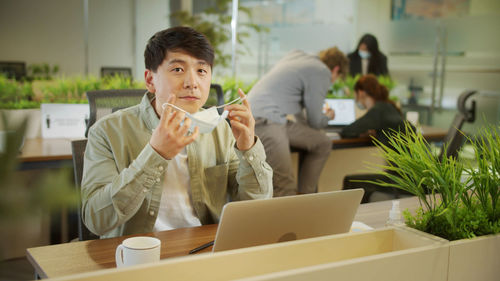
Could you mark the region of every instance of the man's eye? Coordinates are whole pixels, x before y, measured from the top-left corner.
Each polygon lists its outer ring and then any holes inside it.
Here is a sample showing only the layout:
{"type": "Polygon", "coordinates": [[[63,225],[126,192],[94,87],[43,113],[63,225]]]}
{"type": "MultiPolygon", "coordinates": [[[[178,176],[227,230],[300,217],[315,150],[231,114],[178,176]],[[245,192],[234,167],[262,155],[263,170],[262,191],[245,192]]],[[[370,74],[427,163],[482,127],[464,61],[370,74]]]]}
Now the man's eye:
{"type": "Polygon", "coordinates": [[[183,71],[182,68],[176,67],[178,68],[173,68],[172,71],[175,72],[182,72],[183,71]]]}
{"type": "Polygon", "coordinates": [[[203,69],[199,69],[198,71],[203,74],[207,74],[207,70],[203,69]]]}

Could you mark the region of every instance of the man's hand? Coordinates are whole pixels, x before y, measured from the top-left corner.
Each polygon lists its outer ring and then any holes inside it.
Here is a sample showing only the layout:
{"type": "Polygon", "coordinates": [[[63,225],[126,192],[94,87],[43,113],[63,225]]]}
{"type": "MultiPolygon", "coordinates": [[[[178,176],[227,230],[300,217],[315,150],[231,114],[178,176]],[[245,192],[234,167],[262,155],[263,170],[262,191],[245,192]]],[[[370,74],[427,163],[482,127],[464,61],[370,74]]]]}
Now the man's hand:
{"type": "MultiPolygon", "coordinates": [[[[197,137],[199,133],[198,127],[195,127],[194,132],[190,135],[186,135],[191,125],[191,120],[185,117],[185,113],[180,111],[174,110],[171,106],[166,106],[162,111],[158,127],[154,130],[150,140],[150,144],[154,150],[160,154],[164,159],[171,159],[177,155],[185,146],[193,142],[197,137]],[[182,126],[180,122],[184,122],[182,126]]],[[[167,103],[175,104],[176,96],[171,95],[167,103]]]]}
{"type": "Polygon", "coordinates": [[[229,105],[224,108],[229,111],[228,117],[230,121],[233,134],[236,140],[236,145],[239,150],[244,151],[250,149],[254,144],[255,133],[254,130],[255,125],[255,121],[251,112],[250,105],[247,99],[243,99],[246,97],[242,90],[239,88],[238,93],[240,97],[243,101],[241,105],[237,104],[229,105]]]}
{"type": "Polygon", "coordinates": [[[330,107],[328,103],[325,103],[324,108],[325,115],[327,116],[329,120],[333,120],[335,117],[335,111],[330,107]]]}

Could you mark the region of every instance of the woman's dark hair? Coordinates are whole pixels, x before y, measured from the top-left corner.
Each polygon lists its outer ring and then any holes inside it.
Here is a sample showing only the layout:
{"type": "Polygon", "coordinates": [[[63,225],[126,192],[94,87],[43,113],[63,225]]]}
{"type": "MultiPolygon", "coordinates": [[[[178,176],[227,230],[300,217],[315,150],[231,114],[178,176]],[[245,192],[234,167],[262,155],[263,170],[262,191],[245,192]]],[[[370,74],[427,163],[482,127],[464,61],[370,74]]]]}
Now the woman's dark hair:
{"type": "Polygon", "coordinates": [[[361,44],[365,44],[367,48],[371,55],[368,67],[368,73],[373,73],[378,75],[383,74],[388,74],[383,72],[385,71],[380,67],[383,62],[383,54],[379,50],[378,42],[375,36],[371,34],[366,34],[361,37],[356,49],[355,55],[359,56],[358,51],[361,44]]]}
{"type": "Polygon", "coordinates": [[[213,48],[208,40],[204,35],[189,27],[178,26],[166,29],[158,32],[149,39],[144,53],[145,63],[145,68],[155,72],[162,63],[166,57],[169,51],[182,51],[198,59],[204,60],[213,68],[214,56],[214,52],[213,48]]]}
{"type": "Polygon", "coordinates": [[[387,88],[379,83],[377,78],[374,74],[369,74],[361,77],[356,83],[354,87],[355,92],[361,90],[365,92],[376,101],[386,102],[392,104],[399,112],[402,116],[402,113],[395,103],[395,102],[389,99],[389,92],[387,88]]]}

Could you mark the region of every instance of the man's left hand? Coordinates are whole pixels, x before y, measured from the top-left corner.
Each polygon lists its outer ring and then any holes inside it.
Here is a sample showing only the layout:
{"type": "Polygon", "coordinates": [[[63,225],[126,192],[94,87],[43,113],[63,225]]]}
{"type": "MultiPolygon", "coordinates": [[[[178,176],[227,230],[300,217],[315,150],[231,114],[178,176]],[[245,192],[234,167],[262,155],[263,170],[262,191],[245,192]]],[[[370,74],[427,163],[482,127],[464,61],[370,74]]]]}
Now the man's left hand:
{"type": "Polygon", "coordinates": [[[242,104],[235,104],[224,107],[226,108],[224,109],[229,111],[228,117],[230,121],[232,132],[236,140],[236,145],[239,150],[243,151],[247,150],[254,146],[255,140],[255,133],[254,129],[255,125],[255,121],[251,112],[250,105],[243,91],[239,88],[238,93],[242,100],[242,104]]]}

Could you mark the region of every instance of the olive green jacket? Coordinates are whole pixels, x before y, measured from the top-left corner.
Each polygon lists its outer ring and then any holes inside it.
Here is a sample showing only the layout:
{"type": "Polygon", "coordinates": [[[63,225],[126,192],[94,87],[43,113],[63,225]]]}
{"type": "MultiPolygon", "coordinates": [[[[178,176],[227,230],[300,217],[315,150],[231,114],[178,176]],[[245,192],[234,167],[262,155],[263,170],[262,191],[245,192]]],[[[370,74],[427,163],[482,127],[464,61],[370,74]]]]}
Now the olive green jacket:
{"type": "MultiPolygon", "coordinates": [[[[89,131],[88,141],[84,158],[84,168],[82,182],[82,217],[85,224],[91,231],[103,238],[113,237],[131,234],[151,232],[155,223],[161,199],[165,171],[171,160],[166,160],[155,151],[149,143],[153,131],[160,122],[151,104],[154,95],[147,92],[140,104],[103,117],[89,131]]],[[[266,161],[264,148],[258,137],[254,146],[246,151],[239,151],[235,145],[235,139],[227,122],[221,122],[211,134],[200,134],[197,139],[186,147],[188,155],[188,166],[190,177],[191,197],[195,212],[202,224],[218,223],[224,204],[229,201],[268,198],[272,197],[272,170],[266,161]]]]}

